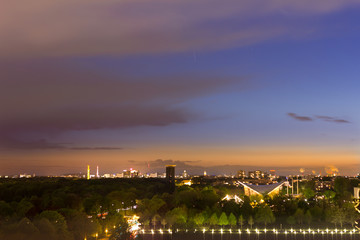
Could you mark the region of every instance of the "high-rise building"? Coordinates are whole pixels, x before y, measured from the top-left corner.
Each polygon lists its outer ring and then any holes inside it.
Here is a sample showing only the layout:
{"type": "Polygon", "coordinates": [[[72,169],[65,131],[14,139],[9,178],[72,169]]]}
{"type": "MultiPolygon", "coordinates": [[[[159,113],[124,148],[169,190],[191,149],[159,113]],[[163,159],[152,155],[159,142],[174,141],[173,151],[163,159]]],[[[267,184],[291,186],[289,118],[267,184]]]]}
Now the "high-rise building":
{"type": "Polygon", "coordinates": [[[166,180],[169,184],[174,185],[175,185],[175,166],[177,165],[167,165],[166,168],[166,180]]]}
{"type": "Polygon", "coordinates": [[[91,166],[87,165],[87,180],[91,179],[90,178],[90,167],[91,166]]]}
{"type": "Polygon", "coordinates": [[[139,173],[138,170],[137,170],[130,168],[130,170],[124,170],[123,173],[123,177],[126,178],[133,178],[138,177],[139,173]]]}
{"type": "Polygon", "coordinates": [[[238,170],[237,173],[236,177],[239,178],[245,178],[246,176],[245,171],[243,170],[238,170]]]}
{"type": "Polygon", "coordinates": [[[255,178],[260,179],[264,178],[264,173],[260,170],[256,170],[255,173],[255,178]]]}
{"type": "Polygon", "coordinates": [[[188,173],[186,171],[185,169],[182,175],[183,178],[185,179],[189,177],[188,173]]]}

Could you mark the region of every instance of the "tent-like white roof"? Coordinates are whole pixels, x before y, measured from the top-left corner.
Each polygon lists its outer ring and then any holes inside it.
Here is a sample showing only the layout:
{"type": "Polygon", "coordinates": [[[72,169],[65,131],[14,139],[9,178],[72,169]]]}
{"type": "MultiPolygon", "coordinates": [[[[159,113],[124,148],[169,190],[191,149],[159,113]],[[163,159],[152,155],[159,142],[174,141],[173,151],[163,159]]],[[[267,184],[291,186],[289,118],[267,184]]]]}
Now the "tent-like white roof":
{"type": "Polygon", "coordinates": [[[263,195],[268,194],[275,190],[277,188],[281,186],[287,182],[273,183],[275,184],[261,185],[256,185],[240,182],[244,187],[247,187],[258,193],[263,195]]]}

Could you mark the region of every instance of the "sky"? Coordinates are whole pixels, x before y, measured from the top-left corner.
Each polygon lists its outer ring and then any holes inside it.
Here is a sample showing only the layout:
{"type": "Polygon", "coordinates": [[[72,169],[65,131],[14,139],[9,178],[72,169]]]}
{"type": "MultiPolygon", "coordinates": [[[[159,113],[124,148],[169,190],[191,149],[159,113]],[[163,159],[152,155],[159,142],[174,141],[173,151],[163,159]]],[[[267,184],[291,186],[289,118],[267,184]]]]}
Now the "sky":
{"type": "Polygon", "coordinates": [[[178,173],[186,169],[189,173],[198,174],[206,170],[209,174],[234,173],[238,170],[273,169],[279,174],[299,173],[301,167],[308,173],[314,172],[325,174],[327,168],[336,167],[342,175],[355,175],[359,172],[360,116],[360,58],[360,0],[307,0],[299,1],[277,0],[106,0],[36,0],[29,2],[2,0],[0,13],[0,175],[25,173],[43,175],[85,172],[89,163],[93,172],[98,164],[101,174],[120,172],[131,167],[144,172],[160,171],[168,164],[176,164],[178,173]]]}

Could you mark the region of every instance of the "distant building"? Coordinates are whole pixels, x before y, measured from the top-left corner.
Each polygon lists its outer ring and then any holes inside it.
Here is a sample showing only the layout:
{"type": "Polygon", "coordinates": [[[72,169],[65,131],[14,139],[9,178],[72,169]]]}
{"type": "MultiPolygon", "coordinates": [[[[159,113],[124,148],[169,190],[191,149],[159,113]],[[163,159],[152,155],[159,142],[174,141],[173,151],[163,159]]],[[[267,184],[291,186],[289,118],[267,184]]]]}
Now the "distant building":
{"type": "Polygon", "coordinates": [[[124,176],[124,174],[122,173],[116,173],[115,177],[118,178],[123,178],[124,176]]]}
{"type": "Polygon", "coordinates": [[[248,174],[249,178],[252,178],[261,179],[265,178],[265,173],[261,172],[263,171],[257,170],[255,171],[250,171],[248,174]]]}
{"type": "Polygon", "coordinates": [[[102,176],[105,178],[114,178],[114,174],[107,173],[102,176]]]}
{"type": "Polygon", "coordinates": [[[124,170],[123,173],[123,178],[133,178],[138,177],[139,173],[139,171],[137,170],[133,170],[135,169],[130,168],[130,170],[124,170]]]}
{"type": "Polygon", "coordinates": [[[244,170],[238,170],[237,173],[236,177],[239,178],[245,178],[246,176],[246,174],[244,170]]]}
{"type": "Polygon", "coordinates": [[[150,173],[149,176],[151,178],[158,178],[158,173],[157,172],[155,173],[150,173]]]}
{"type": "Polygon", "coordinates": [[[275,170],[270,170],[269,178],[272,178],[270,179],[275,178],[276,178],[276,174],[275,170]]]}
{"type": "Polygon", "coordinates": [[[185,169],[182,175],[183,178],[185,179],[189,177],[188,173],[186,171],[185,169]]]}
{"type": "Polygon", "coordinates": [[[166,181],[171,184],[174,185],[175,185],[175,166],[177,165],[167,165],[166,168],[166,181]]]}
{"type": "Polygon", "coordinates": [[[316,191],[320,192],[321,191],[329,190],[333,189],[334,185],[334,181],[332,180],[318,180],[316,181],[315,182],[315,187],[316,191]]]}
{"type": "Polygon", "coordinates": [[[97,166],[96,173],[96,178],[99,178],[100,177],[99,172],[99,166],[97,166]]]}
{"type": "Polygon", "coordinates": [[[260,170],[256,170],[255,173],[255,178],[260,179],[261,179],[265,177],[265,173],[260,170]]]}
{"type": "Polygon", "coordinates": [[[90,178],[90,165],[87,165],[87,180],[91,179],[90,178]]]}
{"type": "Polygon", "coordinates": [[[20,173],[19,178],[30,178],[33,176],[29,174],[24,173],[26,174],[21,174],[20,173]]]}

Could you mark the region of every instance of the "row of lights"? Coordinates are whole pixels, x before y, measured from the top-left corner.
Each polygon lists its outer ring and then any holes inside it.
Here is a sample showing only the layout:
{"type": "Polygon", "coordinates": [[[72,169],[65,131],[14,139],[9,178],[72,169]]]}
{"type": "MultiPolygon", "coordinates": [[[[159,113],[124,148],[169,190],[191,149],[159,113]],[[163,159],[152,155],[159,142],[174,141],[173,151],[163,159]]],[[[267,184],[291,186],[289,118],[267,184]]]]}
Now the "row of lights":
{"type": "MultiPolygon", "coordinates": [[[[351,230],[346,229],[340,230],[336,229],[332,230],[327,229],[323,230],[318,229],[316,230],[309,229],[305,230],[299,229],[300,230],[292,229],[288,230],[282,230],[274,229],[270,230],[264,229],[257,229],[253,230],[249,229],[244,230],[247,234],[251,234],[251,232],[254,232],[258,234],[263,233],[271,232],[275,234],[283,233],[286,234],[295,234],[299,233],[306,234],[316,234],[314,233],[321,234],[346,234],[346,233],[350,234],[354,234],[356,233],[356,229],[349,229],[351,230]]],[[[220,232],[222,234],[228,230],[220,228],[222,229],[218,230],[213,229],[209,230],[212,234],[216,232],[220,232]]],[[[161,234],[165,234],[163,233],[167,232],[171,235],[173,233],[171,229],[165,230],[160,229],[157,231],[161,234]]],[[[155,234],[156,230],[151,229],[151,234],[155,234]]],[[[204,227],[201,232],[205,233],[207,231],[204,227]]],[[[237,233],[241,234],[243,232],[239,229],[238,229],[237,233]]],[[[229,233],[233,233],[232,229],[228,229],[229,233]]],[[[142,232],[141,233],[145,234],[145,230],[144,229],[140,231],[142,232]]],[[[195,233],[199,230],[195,229],[194,231],[195,233]]],[[[176,229],[176,232],[179,232],[179,229],[176,229]]],[[[188,229],[186,229],[185,232],[188,232],[188,229]]],[[[235,234],[237,232],[235,231],[234,231],[235,234]]]]}

